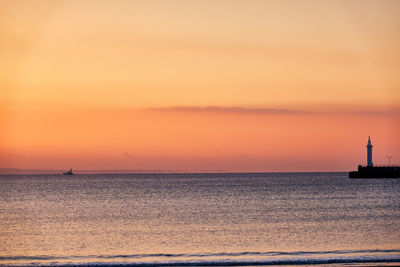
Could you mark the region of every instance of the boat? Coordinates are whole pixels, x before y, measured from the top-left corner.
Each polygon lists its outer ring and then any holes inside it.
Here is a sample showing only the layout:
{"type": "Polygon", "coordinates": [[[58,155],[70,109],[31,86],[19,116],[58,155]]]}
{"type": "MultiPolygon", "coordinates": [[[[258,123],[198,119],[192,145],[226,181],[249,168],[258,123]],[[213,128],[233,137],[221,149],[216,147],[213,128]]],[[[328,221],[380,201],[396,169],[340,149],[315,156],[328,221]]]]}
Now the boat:
{"type": "Polygon", "coordinates": [[[72,173],[72,168],[68,171],[63,173],[63,175],[74,175],[73,171],[72,173]]]}

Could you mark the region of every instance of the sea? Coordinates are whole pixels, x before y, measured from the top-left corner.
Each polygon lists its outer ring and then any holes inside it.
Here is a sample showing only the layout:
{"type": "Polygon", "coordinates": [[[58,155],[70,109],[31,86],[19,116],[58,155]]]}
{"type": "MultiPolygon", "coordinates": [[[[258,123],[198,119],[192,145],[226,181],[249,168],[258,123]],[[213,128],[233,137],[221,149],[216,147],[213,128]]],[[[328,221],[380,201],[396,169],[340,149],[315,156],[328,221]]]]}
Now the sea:
{"type": "Polygon", "coordinates": [[[57,174],[35,175],[0,175],[0,266],[182,266],[296,266],[300,265],[325,266],[377,266],[400,265],[400,179],[348,179],[348,173],[184,173],[132,174],[87,174],[68,176],[57,174]]]}

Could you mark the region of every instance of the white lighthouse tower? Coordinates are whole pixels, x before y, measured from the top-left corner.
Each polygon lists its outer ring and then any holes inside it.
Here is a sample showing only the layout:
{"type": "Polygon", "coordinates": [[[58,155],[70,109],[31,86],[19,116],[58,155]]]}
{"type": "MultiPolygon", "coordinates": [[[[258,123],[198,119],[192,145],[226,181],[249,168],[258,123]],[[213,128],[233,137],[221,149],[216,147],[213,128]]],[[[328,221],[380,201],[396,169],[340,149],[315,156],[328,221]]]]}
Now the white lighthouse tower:
{"type": "Polygon", "coordinates": [[[367,149],[367,166],[371,167],[373,166],[372,157],[372,147],[373,147],[371,143],[370,137],[369,135],[368,142],[368,143],[366,147],[367,149]]]}

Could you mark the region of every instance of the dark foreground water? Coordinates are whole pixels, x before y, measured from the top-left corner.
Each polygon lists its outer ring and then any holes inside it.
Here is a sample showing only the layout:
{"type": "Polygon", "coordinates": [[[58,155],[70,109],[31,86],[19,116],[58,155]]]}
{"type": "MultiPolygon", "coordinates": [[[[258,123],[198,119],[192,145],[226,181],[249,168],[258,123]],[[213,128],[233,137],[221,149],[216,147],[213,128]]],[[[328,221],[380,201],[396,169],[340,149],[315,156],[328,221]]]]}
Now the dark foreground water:
{"type": "Polygon", "coordinates": [[[102,265],[115,264],[148,265],[322,265],[328,264],[343,265],[400,265],[400,179],[364,179],[352,180],[347,178],[347,173],[279,173],[237,174],[169,174],[77,175],[73,176],[51,175],[0,175],[0,265],[102,265]]]}

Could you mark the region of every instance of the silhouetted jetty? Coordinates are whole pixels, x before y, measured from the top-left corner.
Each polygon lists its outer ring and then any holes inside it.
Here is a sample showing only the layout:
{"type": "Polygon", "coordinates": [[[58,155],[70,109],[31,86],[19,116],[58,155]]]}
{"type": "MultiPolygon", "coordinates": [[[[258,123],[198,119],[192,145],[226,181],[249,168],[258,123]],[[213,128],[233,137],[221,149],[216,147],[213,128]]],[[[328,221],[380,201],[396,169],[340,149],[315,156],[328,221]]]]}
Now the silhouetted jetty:
{"type": "Polygon", "coordinates": [[[353,171],[349,172],[349,177],[352,178],[400,178],[400,166],[363,166],[359,165],[358,167],[358,171],[353,171]]]}

